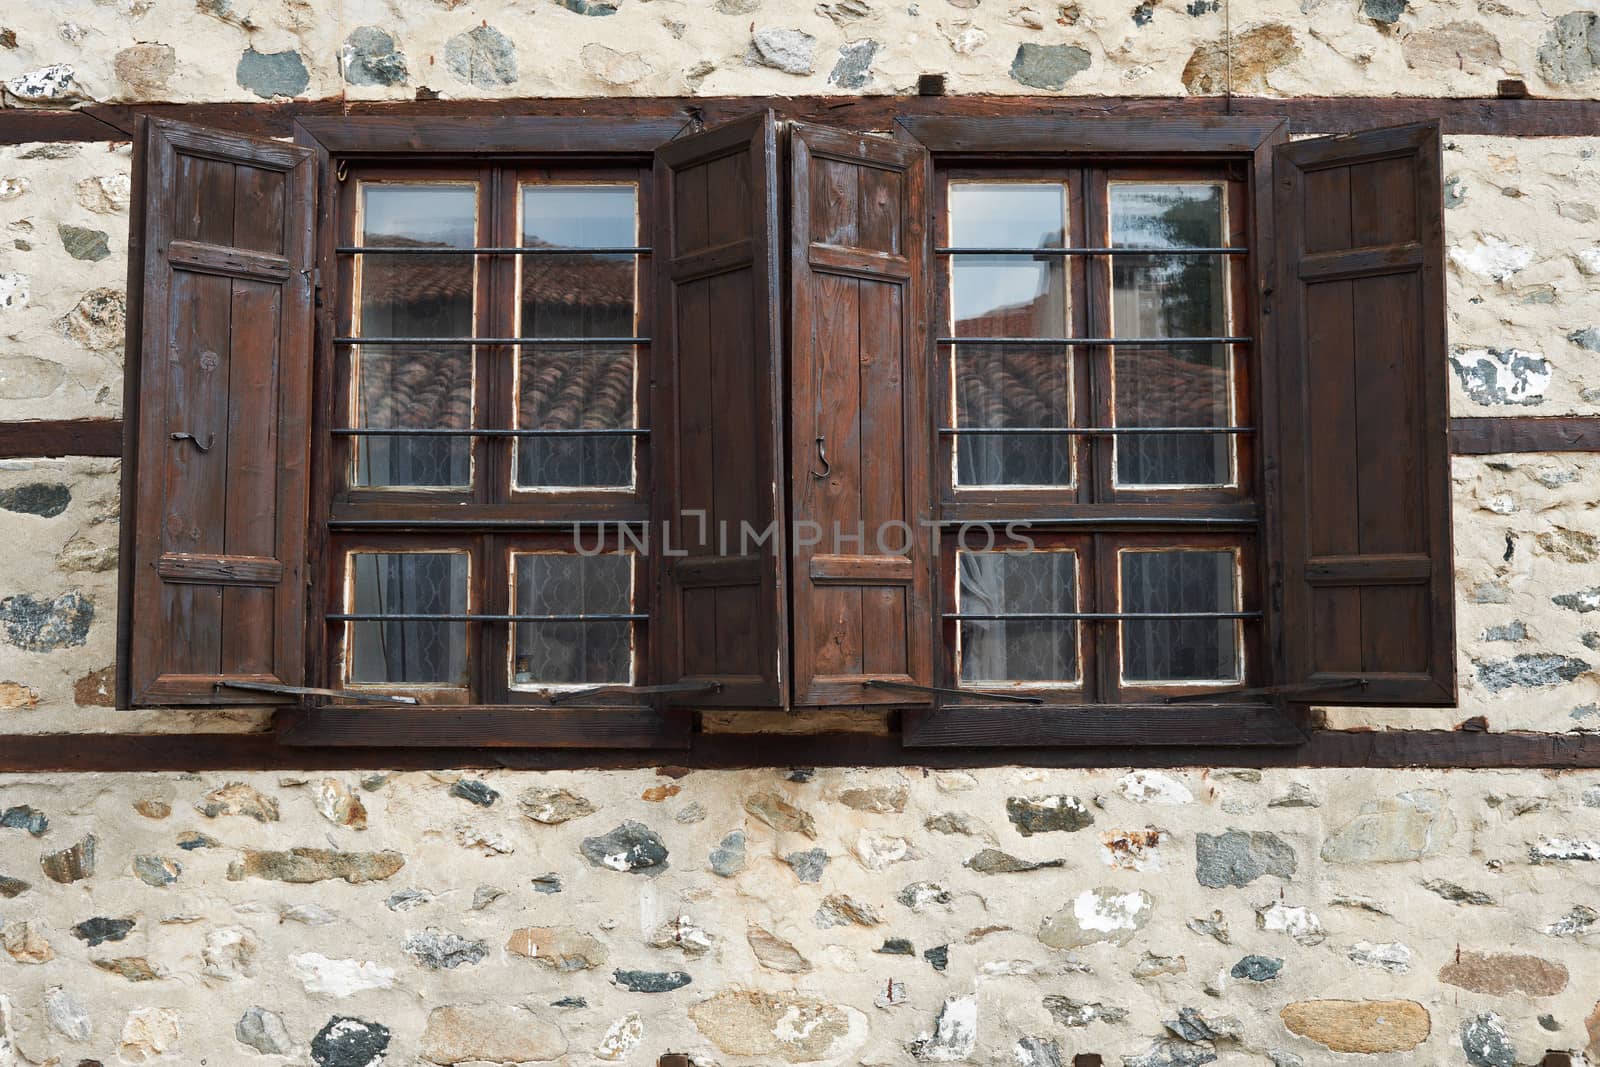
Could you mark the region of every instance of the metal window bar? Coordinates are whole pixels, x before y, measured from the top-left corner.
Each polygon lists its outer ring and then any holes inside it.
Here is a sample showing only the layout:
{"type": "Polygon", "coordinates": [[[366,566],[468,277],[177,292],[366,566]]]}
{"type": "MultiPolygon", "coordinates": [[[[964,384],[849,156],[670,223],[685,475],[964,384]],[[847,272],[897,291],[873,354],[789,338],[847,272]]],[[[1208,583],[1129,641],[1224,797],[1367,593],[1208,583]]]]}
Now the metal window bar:
{"type": "Polygon", "coordinates": [[[968,427],[940,427],[938,431],[941,435],[962,435],[1004,436],[1017,435],[1048,436],[1068,435],[1087,436],[1114,436],[1144,434],[1250,434],[1256,432],[1256,428],[1251,426],[1195,427],[1171,427],[1156,427],[968,427]]]}
{"type": "Polygon", "coordinates": [[[1163,704],[1193,703],[1223,697],[1266,696],[1290,696],[1359,687],[1364,690],[1370,685],[1369,680],[1363,677],[1330,682],[1312,682],[1222,690],[1203,693],[1172,695],[1164,698],[1163,704]]]}
{"type": "Polygon", "coordinates": [[[957,337],[956,337],[938,337],[935,342],[940,345],[1020,345],[1043,346],[1172,346],[1210,344],[1248,344],[1254,340],[1251,336],[1150,337],[957,337]]]}
{"type": "Polygon", "coordinates": [[[944,613],[943,619],[957,621],[1053,621],[1057,620],[1108,621],[1134,621],[1259,619],[1263,617],[1262,611],[1232,611],[1228,612],[1062,612],[1040,613],[944,613]]]}
{"type": "Polygon", "coordinates": [[[1235,246],[1217,246],[1174,248],[1158,247],[1044,247],[1032,248],[1017,246],[946,246],[935,248],[935,253],[941,255],[1050,255],[1054,256],[1191,255],[1248,255],[1250,248],[1235,246]]]}
{"type": "Polygon", "coordinates": [[[436,247],[406,246],[401,247],[341,245],[335,248],[336,254],[347,255],[376,254],[381,255],[631,255],[649,255],[654,250],[649,246],[606,246],[571,248],[544,246],[504,246],[436,247]]]}
{"type": "Polygon", "coordinates": [[[548,614],[391,613],[328,613],[324,619],[331,622],[450,622],[473,623],[508,622],[592,622],[647,621],[650,615],[640,613],[548,614]]]}
{"type": "Polygon", "coordinates": [[[1259,520],[1256,516],[1123,515],[1119,516],[1046,516],[1042,517],[944,518],[938,521],[943,528],[999,526],[1004,527],[1116,527],[1139,526],[1180,526],[1254,528],[1259,520]]]}
{"type": "Polygon", "coordinates": [[[445,346],[462,345],[490,345],[509,346],[556,345],[573,346],[596,345],[635,345],[650,344],[651,338],[642,336],[616,337],[434,337],[409,336],[335,336],[332,343],[342,346],[371,345],[390,345],[394,346],[417,345],[445,346]]]}
{"type": "Polygon", "coordinates": [[[1045,699],[1036,696],[976,690],[929,686],[884,679],[867,679],[860,684],[865,688],[873,688],[926,693],[941,697],[973,698],[996,702],[1016,703],[1032,705],[1042,705],[1045,699]]]}
{"type": "Polygon", "coordinates": [[[617,694],[649,696],[662,695],[719,692],[723,687],[723,683],[710,681],[706,682],[684,682],[653,685],[630,685],[626,684],[602,685],[578,690],[552,693],[546,698],[550,705],[566,704],[599,696],[617,694]]]}
{"type": "Polygon", "coordinates": [[[579,436],[648,436],[650,431],[645,428],[509,429],[472,428],[468,429],[417,428],[335,428],[330,431],[333,436],[354,437],[542,437],[579,436]]]}
{"type": "Polygon", "coordinates": [[[378,519],[334,518],[329,520],[329,528],[338,531],[435,529],[446,530],[477,530],[481,529],[523,531],[560,530],[570,531],[582,528],[597,527],[603,529],[608,526],[638,528],[648,525],[647,519],[563,519],[555,520],[480,518],[476,519],[458,518],[439,519],[427,518],[386,518],[378,519]]]}

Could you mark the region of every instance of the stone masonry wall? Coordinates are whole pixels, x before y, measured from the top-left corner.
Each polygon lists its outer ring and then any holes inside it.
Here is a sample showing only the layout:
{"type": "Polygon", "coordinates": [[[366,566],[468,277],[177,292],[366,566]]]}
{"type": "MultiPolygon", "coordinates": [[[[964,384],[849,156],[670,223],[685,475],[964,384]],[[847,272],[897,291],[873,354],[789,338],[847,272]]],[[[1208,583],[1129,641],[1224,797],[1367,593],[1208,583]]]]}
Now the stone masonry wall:
{"type": "Polygon", "coordinates": [[[1127,1067],[1370,1064],[1534,1065],[1549,1048],[1600,1056],[1600,773],[1283,771],[1063,772],[1022,769],[952,772],[775,769],[743,772],[100,775],[0,778],[0,1065],[315,1064],[320,1067],[529,1063],[648,1065],[665,1051],[690,1052],[700,1065],[975,1063],[1055,1067],[1086,1051],[1127,1067]]]}

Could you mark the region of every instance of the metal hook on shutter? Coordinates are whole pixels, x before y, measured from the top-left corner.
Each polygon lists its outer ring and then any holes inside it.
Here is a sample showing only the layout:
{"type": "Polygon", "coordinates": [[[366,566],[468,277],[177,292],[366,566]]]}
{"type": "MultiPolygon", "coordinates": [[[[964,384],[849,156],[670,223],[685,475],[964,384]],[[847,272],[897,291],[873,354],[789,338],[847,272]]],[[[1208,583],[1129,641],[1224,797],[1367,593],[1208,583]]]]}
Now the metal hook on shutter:
{"type": "Polygon", "coordinates": [[[825,448],[825,436],[820,435],[815,438],[817,457],[823,468],[820,472],[811,469],[812,477],[820,480],[825,479],[831,474],[831,464],[826,455],[825,448]]]}
{"type": "Polygon", "coordinates": [[[170,433],[170,439],[177,441],[189,440],[201,453],[209,452],[215,441],[216,433],[211,433],[203,444],[195,434],[184,431],[170,433]]]}

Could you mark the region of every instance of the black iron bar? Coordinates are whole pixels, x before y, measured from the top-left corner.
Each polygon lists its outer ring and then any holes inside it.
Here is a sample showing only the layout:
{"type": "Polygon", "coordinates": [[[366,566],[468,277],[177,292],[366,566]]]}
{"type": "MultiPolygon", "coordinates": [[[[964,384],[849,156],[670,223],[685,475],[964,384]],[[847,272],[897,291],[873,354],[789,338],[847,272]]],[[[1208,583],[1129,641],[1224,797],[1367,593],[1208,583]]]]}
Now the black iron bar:
{"type": "MultiPolygon", "coordinates": [[[[1110,527],[1155,525],[1162,526],[1187,526],[1248,528],[1257,525],[1258,517],[1169,515],[1118,515],[1114,516],[1097,516],[1019,517],[1001,516],[977,518],[945,518],[940,520],[940,526],[947,527],[1029,527],[1035,526],[1110,527]]],[[[1005,486],[985,487],[1003,489],[1005,486]]]]}
{"type": "Polygon", "coordinates": [[[647,436],[650,431],[644,428],[623,428],[609,429],[587,428],[557,429],[487,429],[395,428],[335,428],[330,431],[334,436],[357,437],[545,437],[572,436],[647,436]]]}
{"type": "Polygon", "coordinates": [[[1104,337],[940,337],[935,340],[941,345],[1020,345],[1043,346],[1169,346],[1215,344],[1245,344],[1254,341],[1251,336],[1212,336],[1208,337],[1132,337],[1126,338],[1104,337]]]}
{"type": "Polygon", "coordinates": [[[221,681],[214,684],[214,689],[225,688],[264,693],[283,695],[322,696],[333,698],[415,706],[421,702],[416,697],[381,694],[323,688],[240,681],[221,681]]]}
{"type": "Polygon", "coordinates": [[[547,699],[550,704],[555,705],[612,693],[634,695],[662,695],[680,693],[704,693],[720,691],[724,686],[719,682],[682,682],[645,686],[623,685],[606,685],[578,690],[552,693],[547,699]]]}
{"type": "Polygon", "coordinates": [[[398,247],[341,245],[335,248],[336,253],[343,255],[376,254],[387,255],[636,255],[652,254],[651,246],[611,246],[572,248],[537,246],[533,247],[513,246],[437,247],[403,246],[398,247]]]}
{"type": "Polygon", "coordinates": [[[863,687],[928,693],[941,696],[947,696],[1036,705],[1045,703],[1042,697],[1005,693],[929,686],[878,679],[870,679],[861,683],[863,687]]]}
{"type": "Polygon", "coordinates": [[[342,346],[371,345],[403,346],[408,345],[453,346],[478,345],[525,346],[536,345],[563,345],[572,346],[595,345],[634,345],[650,343],[650,337],[552,337],[544,338],[520,337],[452,337],[383,336],[370,337],[340,336],[333,338],[333,344],[342,346]]]}
{"type": "Polygon", "coordinates": [[[940,427],[938,431],[941,435],[977,435],[1000,436],[1020,435],[1045,436],[1073,435],[1082,436],[1114,436],[1150,433],[1161,434],[1200,434],[1205,435],[1254,433],[1257,428],[1248,426],[1225,426],[1221,427],[1063,427],[1059,428],[1041,427],[1012,428],[998,427],[940,427]]]}
{"type": "Polygon", "coordinates": [[[1131,613],[1097,612],[1023,613],[944,613],[943,618],[954,621],[998,621],[1002,622],[1025,621],[1137,621],[1260,619],[1264,614],[1259,611],[1234,611],[1230,612],[1137,612],[1131,613]]]}
{"type": "Polygon", "coordinates": [[[1225,690],[1169,696],[1164,698],[1164,703],[1171,704],[1207,701],[1221,697],[1295,695],[1299,694],[1360,687],[1365,690],[1370,683],[1366,678],[1354,678],[1333,682],[1321,683],[1311,682],[1277,686],[1267,686],[1225,690]]]}
{"type": "Polygon", "coordinates": [[[625,613],[571,614],[531,615],[527,614],[399,613],[329,613],[324,620],[332,622],[459,622],[464,623],[497,622],[606,622],[648,620],[649,614],[625,613]]]}
{"type": "Polygon", "coordinates": [[[518,531],[573,530],[578,528],[614,526],[635,528],[645,526],[648,519],[572,519],[550,520],[485,518],[481,519],[440,519],[420,518],[386,519],[333,518],[328,522],[332,530],[400,530],[423,529],[467,530],[488,529],[518,531]]]}
{"type": "Polygon", "coordinates": [[[948,246],[935,248],[935,253],[942,255],[998,255],[1109,256],[1140,255],[1246,255],[1250,251],[1247,247],[1229,246],[1191,247],[1179,248],[1153,247],[1045,247],[1032,248],[1017,246],[948,246]]]}

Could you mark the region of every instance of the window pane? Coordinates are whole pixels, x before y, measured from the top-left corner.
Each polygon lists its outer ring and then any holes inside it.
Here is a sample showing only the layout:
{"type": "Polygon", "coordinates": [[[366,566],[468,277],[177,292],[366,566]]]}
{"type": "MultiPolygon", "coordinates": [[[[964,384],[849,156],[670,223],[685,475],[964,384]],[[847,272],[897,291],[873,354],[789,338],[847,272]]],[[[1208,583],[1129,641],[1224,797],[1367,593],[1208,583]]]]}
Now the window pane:
{"type": "MultiPolygon", "coordinates": [[[[1076,554],[1069,552],[1021,552],[958,552],[958,611],[963,614],[1021,614],[1077,612],[1076,554]]],[[[963,683],[1017,682],[1078,682],[1077,623],[1073,620],[962,621],[959,625],[959,668],[963,683]]]]}
{"type": "MultiPolygon", "coordinates": [[[[467,623],[456,622],[412,621],[349,622],[347,681],[358,684],[435,685],[464,686],[467,680],[467,623]]],[[[356,614],[462,614],[468,611],[469,556],[463,552],[414,552],[396,553],[358,552],[350,555],[349,612],[356,614]]]]}
{"type": "MultiPolygon", "coordinates": [[[[436,345],[365,345],[354,349],[354,426],[365,428],[468,429],[472,426],[473,358],[470,346],[436,345]]],[[[459,255],[365,255],[359,258],[358,332],[363,336],[444,337],[473,336],[476,257],[459,255]]],[[[476,237],[476,186],[459,184],[363,183],[361,187],[361,245],[397,247],[472,247],[476,237]]],[[[471,438],[465,438],[356,437],[354,484],[361,486],[464,488],[471,484],[471,438]]]]}
{"type": "MultiPolygon", "coordinates": [[[[1072,425],[1072,354],[1064,348],[1045,346],[956,345],[951,347],[955,426],[959,428],[1039,428],[1072,425]]],[[[1056,337],[1069,335],[1070,312],[1065,258],[1022,254],[950,256],[953,336],[1056,337]]],[[[1060,247],[1068,230],[1066,186],[1057,182],[954,182],[949,187],[951,241],[954,247],[1060,247]]],[[[1072,485],[1074,440],[1067,436],[957,435],[955,473],[957,485],[1072,485]]]]}
{"type": "MultiPolygon", "coordinates": [[[[517,427],[535,429],[616,429],[635,427],[635,349],[630,345],[538,345],[519,350],[517,427]]],[[[521,337],[631,337],[637,333],[637,258],[632,254],[573,253],[520,256],[521,337]]],[[[524,185],[522,189],[523,245],[535,248],[632,247],[636,240],[636,187],[632,185],[524,185]]],[[[515,483],[520,487],[630,487],[634,480],[634,440],[632,435],[518,439],[515,483]]]]}
{"type": "MultiPolygon", "coordinates": [[[[1122,677],[1125,682],[1164,683],[1189,681],[1210,682],[1237,681],[1240,677],[1240,622],[1232,619],[1201,620],[1167,619],[1120,622],[1122,641],[1122,677]]],[[[1230,612],[1238,610],[1236,553],[1229,551],[1179,550],[1125,550],[1120,553],[1120,610],[1126,613],[1188,612],[1230,612]]]]}
{"type": "MultiPolygon", "coordinates": [[[[625,684],[631,682],[633,624],[629,621],[541,621],[515,623],[512,685],[531,687],[570,685],[625,684]]],[[[518,553],[513,555],[515,614],[525,615],[627,614],[632,612],[634,558],[623,554],[591,556],[548,553],[518,553]]]]}
{"type": "MultiPolygon", "coordinates": [[[[1051,347],[962,345],[954,347],[954,391],[957,427],[1008,428],[1068,427],[1072,425],[1072,379],[1070,357],[1051,347]]],[[[958,485],[1068,486],[1073,482],[1073,439],[1069,436],[971,434],[956,437],[956,481],[958,485]]]]}
{"type": "MultiPolygon", "coordinates": [[[[1231,419],[1231,351],[1223,344],[1115,348],[1115,423],[1120,426],[1227,426],[1231,419]]],[[[1113,333],[1122,337],[1224,336],[1228,334],[1227,283],[1228,257],[1213,255],[1152,255],[1113,258],[1113,333]]],[[[1224,244],[1224,186],[1216,183],[1113,183],[1109,188],[1112,245],[1120,247],[1216,247],[1224,244]]],[[[1151,434],[1116,438],[1118,485],[1225,485],[1233,483],[1233,437],[1225,434],[1151,434]]]]}

